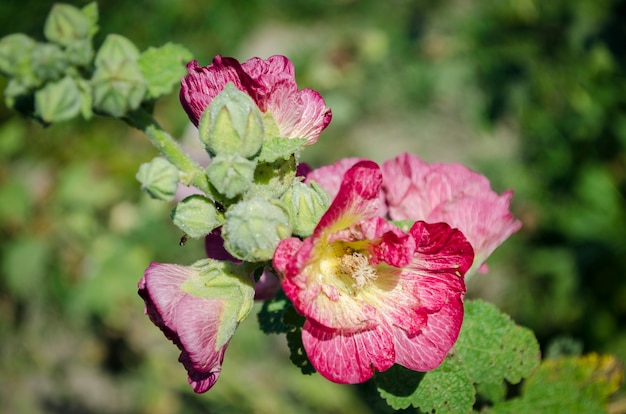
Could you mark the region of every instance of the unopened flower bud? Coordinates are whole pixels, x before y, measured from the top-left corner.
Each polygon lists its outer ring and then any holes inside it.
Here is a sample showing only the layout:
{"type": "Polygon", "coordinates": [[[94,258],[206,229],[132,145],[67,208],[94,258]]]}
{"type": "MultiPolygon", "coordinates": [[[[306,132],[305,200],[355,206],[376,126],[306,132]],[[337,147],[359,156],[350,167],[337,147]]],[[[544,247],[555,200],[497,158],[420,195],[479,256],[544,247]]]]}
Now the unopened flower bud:
{"type": "Polygon", "coordinates": [[[291,228],[288,215],[283,207],[278,202],[271,202],[261,197],[254,197],[248,200],[240,202],[229,209],[226,214],[226,222],[222,229],[222,235],[224,239],[226,249],[234,256],[242,260],[253,262],[259,262],[271,259],[278,243],[283,239],[291,235],[291,228]]]}
{"type": "Polygon", "coordinates": [[[64,54],[60,47],[54,44],[40,43],[33,49],[31,65],[35,74],[40,81],[45,82],[51,80],[57,80],[63,75],[67,67],[67,62],[64,54]]]}
{"type": "Polygon", "coordinates": [[[109,34],[101,46],[96,55],[94,63],[98,67],[109,62],[129,61],[136,62],[140,55],[139,51],[135,45],[129,40],[123,36],[116,34],[109,34]]]}
{"type": "Polygon", "coordinates": [[[82,108],[82,95],[76,82],[71,77],[67,76],[57,82],[49,82],[46,86],[35,93],[35,112],[37,116],[47,123],[59,122],[71,119],[80,113],[82,108]]]}
{"type": "Polygon", "coordinates": [[[329,204],[328,197],[325,191],[320,186],[313,182],[310,186],[299,181],[295,181],[289,190],[283,195],[282,200],[288,211],[294,234],[299,236],[306,237],[310,236],[322,216],[328,208],[329,204]]]}
{"type": "Polygon", "coordinates": [[[175,225],[177,226],[189,236],[193,238],[199,238],[207,235],[213,230],[223,224],[224,219],[222,214],[216,208],[214,202],[200,195],[192,195],[179,202],[175,208],[171,211],[171,217],[175,225]]]}
{"type": "Polygon", "coordinates": [[[0,73],[9,76],[20,78],[24,70],[31,72],[30,61],[32,57],[32,51],[37,44],[35,40],[21,33],[4,36],[0,41],[0,73]]]}
{"type": "Polygon", "coordinates": [[[87,67],[90,63],[93,58],[94,52],[92,44],[91,39],[82,39],[74,42],[70,44],[65,48],[65,52],[66,58],[69,63],[73,65],[87,67]]]}
{"type": "Polygon", "coordinates": [[[88,17],[79,9],[69,4],[56,3],[53,7],[48,16],[44,28],[44,35],[50,41],[65,46],[77,40],[88,38],[90,36],[92,23],[88,17]]]}
{"type": "Polygon", "coordinates": [[[207,174],[212,185],[216,188],[218,192],[231,199],[245,192],[252,186],[256,162],[245,158],[236,154],[219,154],[212,159],[207,169],[207,174]]]}
{"type": "Polygon", "coordinates": [[[104,62],[96,70],[91,80],[93,91],[94,108],[105,113],[115,117],[120,117],[130,111],[138,108],[144,98],[147,88],[147,84],[135,62],[130,60],[123,60],[119,61],[104,62]]]}
{"type": "Polygon", "coordinates": [[[218,154],[238,154],[246,158],[251,158],[259,152],[263,143],[264,133],[263,115],[250,96],[238,90],[232,83],[227,83],[220,95],[219,93],[204,112],[200,120],[199,129],[200,138],[209,152],[213,155],[218,154]]]}
{"type": "Polygon", "coordinates": [[[158,156],[148,163],[142,164],[136,176],[137,180],[141,182],[141,189],[147,193],[150,197],[166,201],[171,201],[175,195],[179,179],[178,169],[165,159],[158,156]]]}

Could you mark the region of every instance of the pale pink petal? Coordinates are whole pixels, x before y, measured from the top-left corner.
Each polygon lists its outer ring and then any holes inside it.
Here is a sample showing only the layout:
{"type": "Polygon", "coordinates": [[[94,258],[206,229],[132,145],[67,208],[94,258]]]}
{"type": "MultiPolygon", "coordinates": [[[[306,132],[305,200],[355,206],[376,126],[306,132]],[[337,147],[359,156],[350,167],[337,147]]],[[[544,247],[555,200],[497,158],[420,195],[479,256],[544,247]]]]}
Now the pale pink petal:
{"type": "Polygon", "coordinates": [[[302,338],[304,347],[313,366],[321,375],[330,380],[337,383],[351,384],[364,382],[372,377],[375,371],[385,371],[393,365],[395,357],[391,333],[388,327],[383,326],[349,335],[342,335],[341,331],[328,331],[307,321],[303,328],[302,338]]]}
{"type": "Polygon", "coordinates": [[[508,191],[499,196],[492,194],[485,196],[465,197],[454,202],[442,203],[429,214],[428,220],[433,222],[444,221],[454,227],[461,229],[467,239],[474,247],[476,259],[476,266],[484,265],[484,261],[492,254],[494,250],[510,236],[521,228],[521,222],[515,219],[509,208],[512,195],[512,191],[508,191]]]}
{"type": "Polygon", "coordinates": [[[429,222],[444,222],[462,231],[474,248],[476,260],[473,269],[486,269],[484,262],[497,247],[521,227],[521,223],[513,217],[510,211],[512,192],[508,191],[500,195],[491,190],[489,182],[486,177],[459,164],[438,164],[428,165],[412,155],[404,154],[393,160],[387,161],[383,166],[383,177],[390,217],[394,220],[423,220],[429,222]]]}

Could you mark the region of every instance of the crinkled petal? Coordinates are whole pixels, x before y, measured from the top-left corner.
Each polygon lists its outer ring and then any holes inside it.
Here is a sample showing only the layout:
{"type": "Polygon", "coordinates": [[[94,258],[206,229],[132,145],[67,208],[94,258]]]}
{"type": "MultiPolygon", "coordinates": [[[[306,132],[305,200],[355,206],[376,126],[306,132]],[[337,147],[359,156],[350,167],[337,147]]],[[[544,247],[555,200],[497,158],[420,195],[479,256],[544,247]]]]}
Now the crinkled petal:
{"type": "MultiPolygon", "coordinates": [[[[345,174],[351,167],[361,161],[366,161],[366,159],[354,157],[356,158],[345,158],[338,161],[333,164],[321,167],[313,170],[307,173],[305,181],[307,183],[313,181],[320,185],[327,193],[329,197],[329,200],[333,200],[338,193],[345,174]]],[[[387,207],[385,203],[385,193],[381,187],[379,194],[380,202],[380,208],[376,215],[383,217],[387,214],[387,207]]]]}
{"type": "Polygon", "coordinates": [[[507,191],[498,197],[495,193],[479,196],[465,197],[453,202],[442,203],[429,214],[428,221],[432,222],[445,221],[453,227],[459,228],[474,248],[476,258],[474,267],[479,266],[490,256],[492,252],[510,236],[521,228],[521,222],[515,219],[510,210],[510,204],[512,196],[512,191],[507,191]]]}
{"type": "Polygon", "coordinates": [[[200,298],[187,294],[180,287],[188,279],[199,273],[195,268],[170,264],[152,263],[145,272],[138,285],[140,296],[145,300],[146,312],[150,318],[181,351],[179,360],[187,370],[189,382],[197,393],[202,393],[212,387],[220,374],[223,357],[227,344],[217,348],[216,340],[225,304],[223,300],[200,298]]]}
{"type": "Polygon", "coordinates": [[[441,364],[456,341],[458,337],[463,319],[463,303],[462,296],[453,296],[448,299],[448,303],[438,311],[427,315],[427,322],[418,334],[410,335],[402,327],[394,327],[393,336],[397,363],[410,369],[423,372],[433,370],[441,364]]]}
{"type": "Polygon", "coordinates": [[[512,192],[507,190],[500,196],[492,190],[486,177],[459,164],[426,164],[411,154],[404,154],[383,164],[383,177],[390,218],[394,220],[423,220],[429,222],[444,222],[462,231],[473,246],[476,258],[474,269],[480,267],[484,269],[484,261],[500,244],[521,227],[521,223],[513,217],[510,211],[512,192]]]}
{"type": "Polygon", "coordinates": [[[319,93],[309,89],[298,90],[295,78],[293,64],[285,56],[272,56],[266,60],[255,57],[241,64],[235,59],[217,55],[209,66],[199,67],[195,60],[187,65],[188,74],[181,82],[180,100],[191,121],[197,126],[201,115],[214,98],[221,92],[227,83],[232,82],[237,88],[250,96],[262,112],[270,112],[277,124],[282,138],[306,138],[306,146],[316,142],[320,134],[331,121],[332,113],[319,93]]]}
{"type": "Polygon", "coordinates": [[[393,365],[395,357],[394,348],[390,329],[385,326],[378,326],[374,329],[362,331],[354,334],[344,335],[339,330],[329,331],[307,321],[303,328],[302,338],[304,347],[313,366],[322,376],[336,383],[352,384],[364,382],[372,377],[375,371],[385,371],[393,365]]]}
{"type": "Polygon", "coordinates": [[[323,233],[333,233],[347,228],[360,221],[376,216],[380,208],[381,201],[379,195],[382,184],[382,174],[377,164],[371,161],[361,161],[349,169],[345,174],[339,191],[328,210],[320,220],[313,234],[313,238],[321,238],[323,233]]]}

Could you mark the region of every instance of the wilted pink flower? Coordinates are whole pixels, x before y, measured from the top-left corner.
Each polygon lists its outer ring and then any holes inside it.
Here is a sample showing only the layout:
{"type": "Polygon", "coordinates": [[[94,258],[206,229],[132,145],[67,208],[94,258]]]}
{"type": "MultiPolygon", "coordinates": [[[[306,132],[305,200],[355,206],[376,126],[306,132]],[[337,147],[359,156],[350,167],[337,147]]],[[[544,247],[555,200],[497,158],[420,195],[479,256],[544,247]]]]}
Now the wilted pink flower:
{"type": "Polygon", "coordinates": [[[188,381],[196,393],[203,393],[214,385],[220,374],[225,351],[237,325],[241,310],[252,301],[252,287],[242,296],[243,291],[236,284],[232,286],[234,294],[229,293],[229,285],[220,280],[216,295],[206,294],[201,297],[190,294],[194,284],[206,289],[210,284],[205,279],[200,280],[200,268],[170,264],[152,263],[146,270],[143,277],[138,283],[139,295],[144,299],[146,312],[151,320],[181,351],[179,360],[188,372],[188,381]]]}
{"type": "Polygon", "coordinates": [[[289,238],[280,242],[274,256],[274,266],[280,274],[283,289],[299,313],[305,316],[302,338],[307,355],[318,372],[331,381],[342,383],[359,383],[371,378],[375,371],[384,371],[396,363],[417,371],[430,371],[440,364],[458,337],[463,317],[464,274],[471,265],[473,258],[472,248],[460,232],[443,223],[431,224],[416,222],[407,234],[377,215],[380,208],[381,170],[372,161],[363,161],[356,164],[346,172],[337,195],[311,236],[303,241],[297,238],[289,238]]]}
{"type": "Polygon", "coordinates": [[[393,220],[422,220],[430,223],[444,222],[460,230],[471,244],[475,253],[475,260],[473,268],[485,272],[487,268],[484,262],[499,245],[521,227],[521,222],[515,219],[509,209],[513,193],[510,189],[499,195],[492,190],[486,177],[459,164],[427,164],[414,155],[404,153],[382,165],[384,186],[389,212],[389,217],[393,220]]]}
{"type": "Polygon", "coordinates": [[[307,145],[315,143],[321,132],[329,123],[332,117],[331,110],[325,106],[324,100],[317,92],[310,89],[298,90],[292,62],[283,56],[276,55],[265,60],[255,57],[241,64],[234,58],[224,57],[217,55],[210,66],[200,67],[195,59],[187,65],[188,75],[182,79],[182,88],[180,92],[180,100],[191,121],[197,126],[201,115],[209,104],[223,89],[228,82],[232,82],[238,89],[248,94],[255,102],[261,111],[271,113],[277,124],[281,137],[307,139],[307,145]]]}

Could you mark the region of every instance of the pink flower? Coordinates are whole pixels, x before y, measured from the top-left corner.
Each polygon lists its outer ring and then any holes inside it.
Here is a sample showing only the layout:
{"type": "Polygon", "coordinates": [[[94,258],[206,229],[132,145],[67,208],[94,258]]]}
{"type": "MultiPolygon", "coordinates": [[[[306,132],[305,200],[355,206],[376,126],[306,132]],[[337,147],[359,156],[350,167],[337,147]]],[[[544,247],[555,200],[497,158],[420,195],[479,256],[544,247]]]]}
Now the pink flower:
{"type": "Polygon", "coordinates": [[[182,79],[182,88],[180,92],[180,100],[191,121],[197,126],[202,113],[210,103],[223,89],[226,84],[231,82],[240,90],[247,93],[254,100],[261,111],[271,113],[279,129],[281,137],[307,139],[307,146],[315,143],[332,118],[331,110],[325,106],[323,98],[316,92],[310,89],[298,90],[292,62],[283,56],[272,56],[266,60],[253,58],[241,64],[234,58],[224,57],[217,55],[210,66],[200,67],[195,59],[187,65],[188,75],[182,79]]]}
{"type": "Polygon", "coordinates": [[[371,378],[375,371],[384,371],[396,363],[417,371],[430,371],[440,364],[458,337],[463,317],[464,274],[471,265],[473,258],[472,248],[460,232],[443,223],[431,224],[416,222],[407,234],[377,215],[381,201],[379,195],[382,184],[381,169],[372,161],[364,161],[356,164],[346,172],[337,195],[311,236],[303,241],[297,238],[289,238],[280,242],[274,256],[274,266],[280,274],[283,289],[299,313],[305,316],[302,338],[308,356],[316,370],[329,380],[340,383],[359,383],[371,378]]]}
{"type": "Polygon", "coordinates": [[[197,267],[190,267],[171,264],[152,263],[146,270],[143,277],[138,283],[139,295],[144,299],[146,312],[151,320],[181,351],[179,359],[188,372],[188,381],[196,393],[204,393],[214,385],[220,374],[225,351],[239,321],[245,316],[252,301],[252,287],[242,289],[239,283],[224,282],[223,278],[215,277],[197,267]],[[197,296],[188,292],[197,292],[211,288],[216,294],[206,292],[197,296]],[[211,279],[216,281],[215,287],[211,287],[211,279]]]}
{"type": "MultiPolygon", "coordinates": [[[[310,171],[307,171],[305,175],[305,182],[309,184],[312,180],[319,185],[327,192],[329,200],[334,199],[339,191],[345,172],[357,163],[366,159],[355,157],[352,158],[345,158],[340,160],[333,164],[324,166],[310,171]]],[[[381,199],[380,208],[377,214],[383,217],[387,215],[387,207],[384,201],[385,199],[384,189],[380,188],[379,197],[381,199]]]]}
{"type": "Polygon", "coordinates": [[[487,268],[484,262],[499,245],[521,227],[521,222],[515,219],[509,210],[513,192],[509,190],[500,195],[493,191],[487,178],[459,164],[427,164],[415,156],[405,153],[392,160],[385,162],[382,167],[385,193],[391,220],[421,220],[432,223],[437,222],[444,222],[460,230],[471,244],[475,253],[474,268],[486,273],[487,268]]]}

